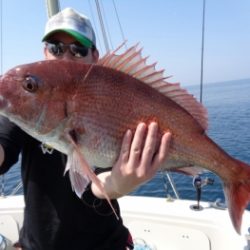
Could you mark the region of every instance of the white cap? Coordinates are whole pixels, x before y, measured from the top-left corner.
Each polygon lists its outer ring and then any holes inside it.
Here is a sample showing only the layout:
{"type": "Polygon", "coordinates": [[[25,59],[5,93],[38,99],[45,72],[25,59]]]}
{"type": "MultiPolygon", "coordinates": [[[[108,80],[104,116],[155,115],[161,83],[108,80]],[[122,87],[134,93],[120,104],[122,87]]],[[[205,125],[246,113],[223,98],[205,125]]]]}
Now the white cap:
{"type": "Polygon", "coordinates": [[[60,12],[50,18],[47,23],[45,29],[45,33],[43,38],[42,41],[46,41],[47,38],[51,35],[56,32],[62,31],[69,34],[82,44],[88,47],[96,46],[96,41],[95,34],[90,21],[87,17],[71,8],[66,8],[60,12]]]}

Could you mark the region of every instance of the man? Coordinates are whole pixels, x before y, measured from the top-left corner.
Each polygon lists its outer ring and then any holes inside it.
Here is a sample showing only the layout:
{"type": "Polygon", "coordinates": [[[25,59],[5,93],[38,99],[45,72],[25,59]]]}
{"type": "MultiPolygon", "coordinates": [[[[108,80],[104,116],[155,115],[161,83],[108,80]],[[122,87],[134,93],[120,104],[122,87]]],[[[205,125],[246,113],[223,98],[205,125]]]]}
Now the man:
{"type": "MultiPolygon", "coordinates": [[[[134,249],[128,229],[123,225],[121,218],[117,220],[108,204],[99,190],[94,184],[90,184],[80,200],[72,190],[68,174],[64,175],[66,156],[57,151],[47,147],[26,134],[5,118],[0,119],[0,173],[4,173],[17,161],[19,153],[22,153],[21,167],[25,201],[24,222],[20,237],[20,244],[23,250],[58,250],[66,249],[77,250],[81,249],[92,250],[117,250],[134,249]]],[[[170,134],[163,135],[160,146],[156,148],[157,123],[152,123],[148,127],[142,123],[138,125],[134,136],[129,130],[124,136],[119,159],[112,169],[106,170],[96,169],[96,173],[103,184],[120,218],[119,205],[115,199],[124,195],[135,189],[139,185],[153,177],[162,162],[166,159],[170,138],[170,134]]],[[[47,60],[57,59],[82,61],[86,63],[93,63],[97,62],[99,55],[96,45],[94,32],[89,19],[72,9],[67,8],[50,19],[47,24],[43,40],[45,44],[44,53],[47,60]]]]}

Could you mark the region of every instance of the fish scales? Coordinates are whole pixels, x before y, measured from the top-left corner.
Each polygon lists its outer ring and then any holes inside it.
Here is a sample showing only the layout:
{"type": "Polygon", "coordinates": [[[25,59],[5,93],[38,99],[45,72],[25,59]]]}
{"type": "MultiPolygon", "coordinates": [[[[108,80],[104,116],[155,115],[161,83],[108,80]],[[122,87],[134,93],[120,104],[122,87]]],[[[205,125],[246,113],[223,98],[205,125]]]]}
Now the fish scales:
{"type": "MultiPolygon", "coordinates": [[[[123,73],[120,77],[115,71],[111,70],[108,75],[107,73],[98,77],[103,80],[98,88],[90,86],[92,91],[97,90],[95,93],[90,96],[95,96],[84,109],[89,110],[83,115],[86,117],[92,117],[92,122],[89,126],[97,125],[97,130],[92,130],[92,134],[103,134],[99,128],[103,127],[107,124],[112,124],[112,130],[109,130],[109,134],[112,133],[119,142],[115,144],[121,146],[122,137],[128,127],[135,129],[135,128],[138,123],[143,121],[147,123],[151,121],[158,121],[162,131],[170,129],[174,136],[184,130],[193,129],[195,123],[197,130],[202,130],[198,123],[193,119],[188,120],[186,123],[178,123],[179,131],[176,131],[176,120],[183,117],[184,114],[190,116],[185,110],[182,110],[183,114],[178,117],[171,115],[171,112],[176,113],[177,105],[158,92],[143,84],[136,79],[131,77],[129,84],[123,80],[123,73]],[[174,107],[168,110],[164,108],[171,105],[174,107]],[[151,97],[151,102],[146,101],[151,97]],[[146,90],[141,91],[142,87],[146,90]],[[98,103],[98,105],[94,105],[94,103],[98,103]],[[124,120],[124,124],[120,122],[124,120]],[[189,120],[191,124],[188,124],[189,120]]],[[[94,67],[88,77],[91,79],[92,74],[95,78],[101,73],[97,71],[102,68],[98,67],[94,67]]],[[[86,80],[86,85],[95,85],[96,83],[86,80]]],[[[104,140],[108,143],[109,138],[106,132],[103,140],[104,140]]],[[[116,147],[117,154],[118,154],[120,147],[116,147]]],[[[115,159],[113,159],[110,163],[114,163],[115,159]]],[[[79,93],[83,93],[83,91],[79,91],[79,93]]],[[[84,98],[78,98],[82,100],[84,98]]],[[[101,150],[97,152],[101,153],[101,150]]]]}

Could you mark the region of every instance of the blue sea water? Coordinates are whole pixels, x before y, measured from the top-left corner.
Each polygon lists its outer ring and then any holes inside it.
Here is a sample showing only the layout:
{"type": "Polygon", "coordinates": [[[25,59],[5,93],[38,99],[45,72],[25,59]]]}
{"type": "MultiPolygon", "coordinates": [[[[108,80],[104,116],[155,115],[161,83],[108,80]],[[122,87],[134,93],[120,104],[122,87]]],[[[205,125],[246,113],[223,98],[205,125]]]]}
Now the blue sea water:
{"type": "MultiPolygon", "coordinates": [[[[242,80],[209,84],[204,84],[203,91],[203,102],[208,111],[209,125],[208,135],[213,140],[232,156],[243,161],[250,163],[250,79],[242,80]]],[[[140,187],[131,194],[140,195],[161,197],[165,197],[169,194],[174,196],[169,184],[164,173],[158,173],[153,179],[140,187]]],[[[218,197],[224,201],[224,197],[222,189],[221,180],[215,175],[211,173],[204,173],[201,178],[208,177],[214,179],[214,184],[203,187],[201,199],[205,201],[215,201],[218,197]]],[[[192,183],[193,181],[192,177],[179,174],[171,174],[174,180],[179,193],[180,197],[184,199],[196,199],[196,193],[192,183]]],[[[20,181],[20,168],[18,163],[4,176],[5,187],[4,191],[8,196],[20,181]]],[[[186,88],[199,99],[199,86],[191,86],[186,88]]],[[[21,189],[18,194],[22,193],[21,189]]]]}

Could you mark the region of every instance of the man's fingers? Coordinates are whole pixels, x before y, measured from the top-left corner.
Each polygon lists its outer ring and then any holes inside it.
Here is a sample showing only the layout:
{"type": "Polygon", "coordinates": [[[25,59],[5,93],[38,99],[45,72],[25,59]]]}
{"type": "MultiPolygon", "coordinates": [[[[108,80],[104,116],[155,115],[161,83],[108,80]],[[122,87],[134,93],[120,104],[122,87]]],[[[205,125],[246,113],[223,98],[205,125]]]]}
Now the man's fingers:
{"type": "Polygon", "coordinates": [[[170,132],[166,132],[162,137],[160,146],[159,147],[158,152],[155,156],[152,165],[153,170],[155,171],[166,161],[169,151],[171,139],[171,134],[170,132]]]}
{"type": "Polygon", "coordinates": [[[123,162],[127,162],[129,158],[130,150],[132,139],[132,132],[131,130],[127,130],[123,138],[123,139],[120,152],[119,160],[121,160],[123,162]]]}
{"type": "Polygon", "coordinates": [[[143,151],[141,159],[141,164],[145,169],[146,172],[146,168],[151,167],[154,153],[155,155],[156,145],[157,139],[158,125],[156,122],[152,122],[148,127],[148,131],[143,149],[143,151]]]}
{"type": "Polygon", "coordinates": [[[145,134],[147,128],[145,123],[141,123],[137,126],[132,142],[130,152],[129,161],[131,166],[138,166],[140,160],[143,146],[145,134]]]}

